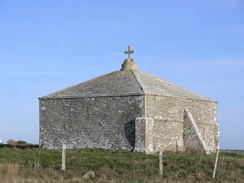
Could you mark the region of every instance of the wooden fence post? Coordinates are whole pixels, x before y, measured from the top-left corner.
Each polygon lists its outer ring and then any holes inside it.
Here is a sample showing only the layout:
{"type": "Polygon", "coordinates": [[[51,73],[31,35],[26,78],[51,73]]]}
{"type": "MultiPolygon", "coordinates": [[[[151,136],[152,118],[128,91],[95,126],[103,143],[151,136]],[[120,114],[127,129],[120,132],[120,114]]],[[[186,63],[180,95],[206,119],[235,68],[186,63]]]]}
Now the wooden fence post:
{"type": "Polygon", "coordinates": [[[216,155],[214,169],[212,178],[215,178],[216,171],[217,167],[218,159],[220,148],[219,150],[219,146],[218,144],[216,155]]]}
{"type": "Polygon", "coordinates": [[[161,146],[158,147],[159,151],[159,172],[162,176],[163,172],[163,151],[161,146]]]}
{"type": "Polygon", "coordinates": [[[66,154],[66,144],[63,144],[62,149],[62,170],[65,170],[66,154]]]}

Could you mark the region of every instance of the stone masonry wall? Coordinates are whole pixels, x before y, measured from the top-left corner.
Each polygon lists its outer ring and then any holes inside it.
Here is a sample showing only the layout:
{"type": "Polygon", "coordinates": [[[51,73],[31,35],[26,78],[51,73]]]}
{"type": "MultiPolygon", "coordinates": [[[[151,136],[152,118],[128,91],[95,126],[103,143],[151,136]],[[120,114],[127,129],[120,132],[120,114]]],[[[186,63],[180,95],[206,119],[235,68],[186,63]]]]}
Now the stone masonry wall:
{"type": "Polygon", "coordinates": [[[183,123],[181,122],[163,121],[165,120],[156,119],[154,122],[154,138],[155,150],[158,151],[158,146],[162,147],[164,150],[169,151],[185,151],[183,136],[183,123]]]}
{"type": "Polygon", "coordinates": [[[190,111],[185,108],[184,126],[183,136],[184,136],[185,147],[187,151],[198,152],[202,152],[208,154],[209,154],[209,149],[202,137],[202,136],[200,132],[190,111]]]}
{"type": "Polygon", "coordinates": [[[62,147],[62,144],[66,144],[68,148],[98,148],[116,150],[133,150],[135,143],[135,119],[139,116],[143,116],[144,112],[144,96],[128,96],[126,97],[103,97],[64,99],[40,99],[40,148],[57,149],[62,147]]]}
{"type": "Polygon", "coordinates": [[[153,126],[154,130],[154,138],[153,142],[154,150],[157,151],[158,144],[163,145],[164,150],[175,151],[184,151],[185,149],[183,135],[184,109],[187,108],[191,113],[204,140],[209,148],[210,152],[216,152],[216,146],[219,140],[218,133],[218,126],[216,121],[217,109],[217,104],[216,102],[196,100],[164,96],[154,95],[146,95],[145,100],[146,107],[145,112],[145,117],[153,118],[155,122],[153,126]]]}

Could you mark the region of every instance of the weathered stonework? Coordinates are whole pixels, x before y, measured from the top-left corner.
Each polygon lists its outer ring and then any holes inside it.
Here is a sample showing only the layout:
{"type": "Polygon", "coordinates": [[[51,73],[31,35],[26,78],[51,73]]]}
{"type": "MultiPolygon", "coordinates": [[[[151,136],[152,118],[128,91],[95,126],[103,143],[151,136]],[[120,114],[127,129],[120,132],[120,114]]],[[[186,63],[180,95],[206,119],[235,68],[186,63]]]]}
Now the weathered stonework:
{"type": "Polygon", "coordinates": [[[209,150],[208,147],[202,137],[202,134],[204,135],[207,132],[203,133],[200,133],[200,131],[199,131],[196,123],[191,113],[188,109],[185,109],[184,124],[183,131],[183,135],[186,149],[190,151],[201,152],[205,152],[203,153],[209,154],[209,150]]]}
{"type": "Polygon", "coordinates": [[[126,59],[122,65],[122,66],[121,70],[125,70],[123,71],[128,70],[136,70],[134,71],[138,70],[138,67],[134,60],[135,59],[126,59]]]}
{"type": "Polygon", "coordinates": [[[150,143],[154,145],[154,149],[151,153],[158,150],[158,143],[165,149],[172,151],[182,151],[186,150],[185,144],[184,133],[185,113],[184,111],[186,107],[191,113],[195,121],[198,128],[203,139],[206,143],[208,147],[208,152],[215,152],[219,139],[218,135],[219,129],[217,125],[216,117],[217,109],[217,103],[214,101],[201,100],[197,100],[182,98],[168,96],[150,95],[145,95],[145,106],[146,104],[145,113],[145,117],[150,117],[154,119],[153,127],[155,133],[153,141],[150,143]]]}
{"type": "MultiPolygon", "coordinates": [[[[168,81],[144,72],[139,71],[134,59],[129,58],[125,60],[120,71],[116,71],[62,90],[40,98],[40,148],[57,149],[62,147],[62,144],[66,144],[68,148],[100,148],[104,149],[134,151],[149,153],[154,153],[158,151],[158,146],[162,147],[166,151],[197,151],[206,153],[215,152],[219,144],[219,127],[217,123],[217,102],[211,99],[176,85],[168,81]]],[[[134,53],[129,49],[128,53],[134,53]]]]}
{"type": "Polygon", "coordinates": [[[42,148],[54,149],[59,148],[64,144],[67,144],[67,148],[73,148],[77,149],[82,148],[98,148],[116,150],[125,150],[129,151],[134,149],[135,139],[135,120],[137,116],[141,116],[144,111],[140,108],[143,104],[143,96],[132,96],[130,97],[103,97],[89,98],[67,99],[40,100],[40,144],[42,148]]]}

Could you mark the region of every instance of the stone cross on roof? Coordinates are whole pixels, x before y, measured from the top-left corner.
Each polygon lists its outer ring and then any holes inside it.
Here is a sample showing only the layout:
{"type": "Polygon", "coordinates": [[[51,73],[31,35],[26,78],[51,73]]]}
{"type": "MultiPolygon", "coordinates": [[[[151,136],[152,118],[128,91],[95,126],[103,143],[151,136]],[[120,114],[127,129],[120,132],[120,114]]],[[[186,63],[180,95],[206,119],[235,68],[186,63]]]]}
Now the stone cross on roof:
{"type": "Polygon", "coordinates": [[[134,50],[133,51],[131,46],[128,46],[128,51],[124,51],[125,54],[128,54],[128,59],[131,59],[131,54],[136,52],[134,50]]]}

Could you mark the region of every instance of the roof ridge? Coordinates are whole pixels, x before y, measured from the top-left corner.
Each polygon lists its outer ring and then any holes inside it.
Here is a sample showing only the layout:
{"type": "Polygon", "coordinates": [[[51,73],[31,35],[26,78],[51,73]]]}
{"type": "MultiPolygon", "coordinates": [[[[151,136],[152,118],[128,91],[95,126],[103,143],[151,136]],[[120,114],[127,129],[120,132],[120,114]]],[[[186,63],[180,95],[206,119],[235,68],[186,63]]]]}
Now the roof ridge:
{"type": "Polygon", "coordinates": [[[117,95],[122,96],[122,95],[126,96],[142,94],[148,94],[165,96],[169,96],[181,98],[185,98],[199,100],[214,101],[214,100],[205,96],[200,94],[173,83],[160,77],[153,75],[149,73],[136,70],[118,70],[95,78],[63,89],[40,98],[48,99],[49,98],[78,98],[92,96],[90,97],[99,96],[113,96],[117,95]]]}
{"type": "Polygon", "coordinates": [[[134,95],[143,94],[142,89],[137,80],[132,72],[128,71],[124,71],[118,70],[89,80],[69,87],[63,89],[45,96],[40,98],[73,98],[75,98],[86,97],[90,95],[91,96],[109,96],[120,95],[118,96],[125,95],[125,96],[134,95]]]}
{"type": "Polygon", "coordinates": [[[143,87],[139,81],[135,73],[133,73],[138,71],[132,70],[131,71],[134,77],[140,88],[143,94],[144,92],[145,94],[143,87]]]}
{"type": "Polygon", "coordinates": [[[210,98],[193,91],[185,88],[181,86],[162,78],[151,74],[146,72],[140,71],[135,71],[135,73],[137,80],[140,84],[140,85],[143,89],[143,93],[146,94],[154,94],[159,95],[172,96],[182,98],[186,98],[191,99],[208,101],[212,101],[216,102],[216,101],[210,98]]]}

